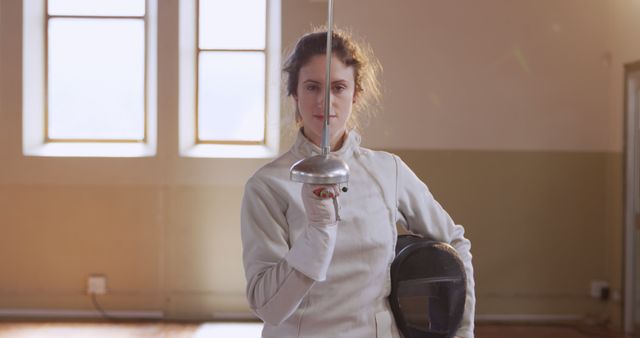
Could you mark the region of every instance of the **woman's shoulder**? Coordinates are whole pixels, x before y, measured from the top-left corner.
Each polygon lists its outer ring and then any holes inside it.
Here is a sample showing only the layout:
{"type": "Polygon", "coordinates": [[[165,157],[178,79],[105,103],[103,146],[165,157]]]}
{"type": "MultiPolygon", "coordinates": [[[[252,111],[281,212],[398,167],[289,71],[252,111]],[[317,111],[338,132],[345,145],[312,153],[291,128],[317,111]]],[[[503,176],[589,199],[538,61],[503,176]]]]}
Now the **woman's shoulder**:
{"type": "Polygon", "coordinates": [[[376,150],[364,147],[360,147],[358,151],[359,158],[364,158],[370,161],[377,162],[382,162],[395,165],[399,162],[402,162],[399,156],[395,154],[388,151],[382,150],[376,150]]]}
{"type": "Polygon", "coordinates": [[[375,171],[384,173],[386,175],[392,176],[399,180],[402,177],[417,178],[417,176],[413,170],[409,166],[399,155],[388,151],[380,150],[374,150],[361,147],[360,150],[360,158],[367,162],[367,165],[375,171]]]}

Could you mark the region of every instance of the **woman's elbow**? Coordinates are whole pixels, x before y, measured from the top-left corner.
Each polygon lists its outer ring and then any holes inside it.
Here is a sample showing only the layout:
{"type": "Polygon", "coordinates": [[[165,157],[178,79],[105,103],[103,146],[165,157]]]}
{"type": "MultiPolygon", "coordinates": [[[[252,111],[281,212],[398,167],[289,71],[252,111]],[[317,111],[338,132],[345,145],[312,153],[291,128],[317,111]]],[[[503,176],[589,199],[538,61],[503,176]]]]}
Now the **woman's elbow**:
{"type": "Polygon", "coordinates": [[[270,311],[267,309],[261,308],[263,309],[254,309],[254,313],[265,323],[273,326],[277,326],[281,324],[289,317],[283,314],[276,311],[270,311]]]}
{"type": "Polygon", "coordinates": [[[280,310],[274,307],[271,302],[267,302],[264,298],[259,296],[255,289],[255,285],[252,283],[247,286],[246,292],[246,297],[249,303],[251,309],[254,314],[264,322],[270,325],[276,326],[279,325],[286,320],[288,316],[280,310]]]}

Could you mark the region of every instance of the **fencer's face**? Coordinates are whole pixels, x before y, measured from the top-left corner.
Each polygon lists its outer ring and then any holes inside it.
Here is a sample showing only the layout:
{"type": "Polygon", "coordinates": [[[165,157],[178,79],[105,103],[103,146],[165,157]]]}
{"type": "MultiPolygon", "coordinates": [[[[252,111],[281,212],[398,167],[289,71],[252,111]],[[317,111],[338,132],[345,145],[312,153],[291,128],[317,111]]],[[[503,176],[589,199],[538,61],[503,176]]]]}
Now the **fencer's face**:
{"type": "MultiPolygon", "coordinates": [[[[298,119],[301,119],[305,135],[314,143],[320,146],[322,138],[326,73],[326,55],[315,55],[300,69],[297,90],[294,96],[299,113],[298,119]]],[[[355,83],[353,67],[347,66],[333,55],[331,62],[331,71],[330,77],[331,83],[329,131],[331,148],[339,144],[346,131],[346,123],[351,113],[355,97],[355,83]]]]}

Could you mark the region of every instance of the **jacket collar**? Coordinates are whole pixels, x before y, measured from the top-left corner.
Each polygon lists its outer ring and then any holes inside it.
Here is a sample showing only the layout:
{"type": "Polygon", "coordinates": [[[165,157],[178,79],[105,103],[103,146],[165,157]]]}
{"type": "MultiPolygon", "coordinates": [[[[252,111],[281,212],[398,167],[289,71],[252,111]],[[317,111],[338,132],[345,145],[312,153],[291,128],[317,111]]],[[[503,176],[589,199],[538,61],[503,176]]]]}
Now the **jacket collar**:
{"type": "MultiPolygon", "coordinates": [[[[322,154],[321,148],[313,143],[305,137],[301,128],[298,132],[295,142],[292,147],[291,150],[294,155],[299,158],[305,158],[316,155],[322,154]]],[[[347,159],[354,155],[352,154],[357,151],[360,145],[361,137],[355,130],[349,130],[343,143],[341,148],[336,151],[331,150],[331,154],[335,155],[343,159],[347,159]]]]}

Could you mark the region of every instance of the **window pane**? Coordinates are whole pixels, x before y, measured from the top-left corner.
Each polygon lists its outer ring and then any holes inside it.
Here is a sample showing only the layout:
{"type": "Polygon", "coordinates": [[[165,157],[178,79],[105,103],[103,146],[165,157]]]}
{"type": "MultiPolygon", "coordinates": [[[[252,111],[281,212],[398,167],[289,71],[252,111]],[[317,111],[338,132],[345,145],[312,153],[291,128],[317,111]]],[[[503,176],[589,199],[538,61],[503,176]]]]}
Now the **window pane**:
{"type": "Polygon", "coordinates": [[[198,134],[201,140],[254,141],[260,141],[264,140],[265,116],[265,58],[263,52],[201,52],[199,58],[198,116],[199,122],[198,134]]]}
{"type": "Polygon", "coordinates": [[[266,22],[266,0],[200,0],[199,15],[199,37],[201,49],[265,49],[266,22]]]}
{"type": "Polygon", "coordinates": [[[98,16],[145,16],[145,0],[49,0],[48,5],[49,15],[75,15],[98,16]]]}
{"type": "Polygon", "coordinates": [[[54,138],[120,139],[143,139],[144,135],[145,46],[144,29],[144,21],[137,19],[50,19],[49,24],[49,38],[48,79],[49,137],[54,138]]]}

